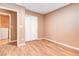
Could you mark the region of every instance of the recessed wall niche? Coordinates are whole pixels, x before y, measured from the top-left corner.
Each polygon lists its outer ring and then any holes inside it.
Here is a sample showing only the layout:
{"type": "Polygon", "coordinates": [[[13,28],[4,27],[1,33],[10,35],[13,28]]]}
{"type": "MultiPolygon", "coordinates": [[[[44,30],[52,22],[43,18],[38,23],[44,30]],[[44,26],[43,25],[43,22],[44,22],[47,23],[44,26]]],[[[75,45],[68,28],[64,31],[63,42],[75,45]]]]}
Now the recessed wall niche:
{"type": "Polygon", "coordinates": [[[12,17],[10,17],[11,23],[11,41],[16,41],[17,39],[17,12],[12,11],[4,9],[1,9],[0,7],[0,13],[7,14],[8,14],[12,17]]]}

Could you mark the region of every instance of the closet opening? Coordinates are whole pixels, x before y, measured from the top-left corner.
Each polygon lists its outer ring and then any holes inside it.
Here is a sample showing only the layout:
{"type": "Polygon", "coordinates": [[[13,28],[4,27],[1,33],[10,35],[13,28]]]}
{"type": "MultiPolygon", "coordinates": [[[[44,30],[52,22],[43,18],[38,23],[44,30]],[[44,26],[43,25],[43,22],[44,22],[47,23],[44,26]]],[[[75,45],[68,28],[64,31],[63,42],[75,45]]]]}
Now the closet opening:
{"type": "Polygon", "coordinates": [[[16,45],[17,41],[16,43],[17,39],[17,13],[16,12],[4,9],[1,9],[0,7],[0,45],[10,44],[13,43],[11,44],[16,45]]]}

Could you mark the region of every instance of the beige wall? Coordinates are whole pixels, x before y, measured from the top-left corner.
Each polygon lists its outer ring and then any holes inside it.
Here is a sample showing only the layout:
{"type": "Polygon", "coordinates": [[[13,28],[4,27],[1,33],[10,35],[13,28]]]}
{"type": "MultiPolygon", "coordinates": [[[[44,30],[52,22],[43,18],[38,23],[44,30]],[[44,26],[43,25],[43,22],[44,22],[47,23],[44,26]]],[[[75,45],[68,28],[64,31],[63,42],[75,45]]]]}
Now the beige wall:
{"type": "Polygon", "coordinates": [[[38,18],[38,38],[40,38],[44,37],[44,16],[41,14],[40,14],[26,10],[26,15],[28,15],[37,16],[38,18]]]}
{"type": "Polygon", "coordinates": [[[70,5],[65,7],[50,13],[49,14],[45,16],[45,37],[50,38],[52,40],[54,40],[58,42],[66,44],[79,48],[79,4],[72,4],[70,5]]]}

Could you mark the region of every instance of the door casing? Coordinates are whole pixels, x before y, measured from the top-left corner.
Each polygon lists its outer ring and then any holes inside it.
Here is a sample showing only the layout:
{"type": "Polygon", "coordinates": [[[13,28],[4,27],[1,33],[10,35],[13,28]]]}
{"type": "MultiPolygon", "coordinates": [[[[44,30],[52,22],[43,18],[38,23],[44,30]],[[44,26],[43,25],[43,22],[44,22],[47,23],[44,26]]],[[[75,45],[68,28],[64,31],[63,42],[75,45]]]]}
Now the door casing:
{"type": "Polygon", "coordinates": [[[9,37],[8,41],[11,42],[11,15],[6,13],[0,12],[0,14],[4,15],[8,15],[9,17],[9,37]]]}

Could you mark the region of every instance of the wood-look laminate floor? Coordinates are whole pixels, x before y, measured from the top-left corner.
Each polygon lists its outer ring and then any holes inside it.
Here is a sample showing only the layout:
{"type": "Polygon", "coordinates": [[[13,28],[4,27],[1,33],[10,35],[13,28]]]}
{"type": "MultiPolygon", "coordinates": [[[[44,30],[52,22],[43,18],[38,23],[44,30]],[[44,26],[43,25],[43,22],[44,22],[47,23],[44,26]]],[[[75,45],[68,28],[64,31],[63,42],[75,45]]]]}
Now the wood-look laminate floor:
{"type": "Polygon", "coordinates": [[[26,42],[26,45],[24,46],[18,47],[14,45],[10,44],[5,45],[1,46],[0,47],[0,56],[78,56],[79,55],[79,51],[77,51],[64,47],[59,45],[46,40],[35,40],[37,41],[26,42]]]}
{"type": "Polygon", "coordinates": [[[4,45],[8,43],[8,39],[0,39],[0,45],[4,45]]]}

